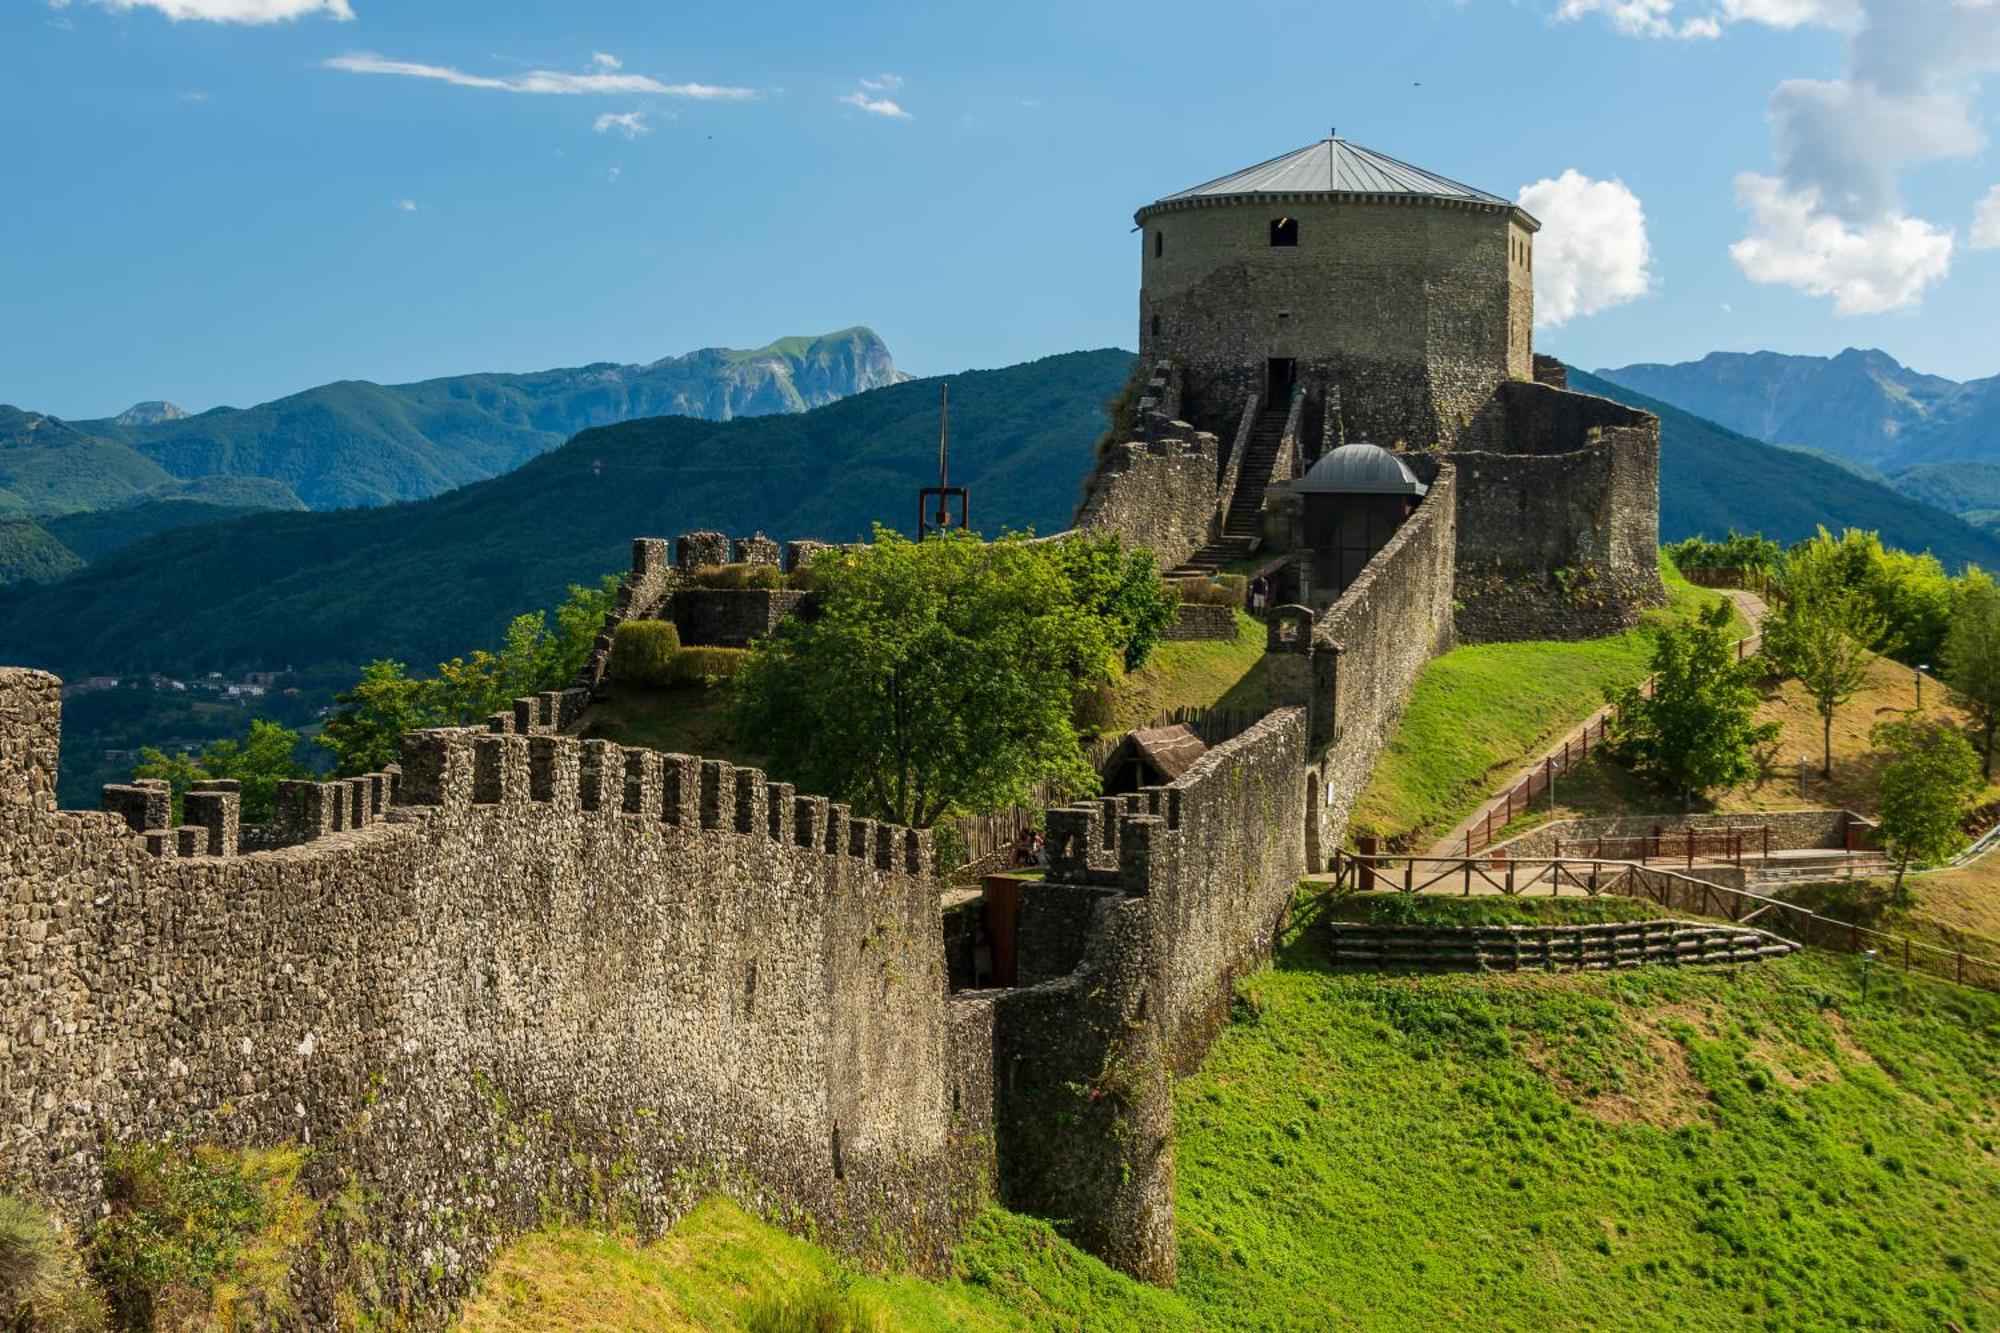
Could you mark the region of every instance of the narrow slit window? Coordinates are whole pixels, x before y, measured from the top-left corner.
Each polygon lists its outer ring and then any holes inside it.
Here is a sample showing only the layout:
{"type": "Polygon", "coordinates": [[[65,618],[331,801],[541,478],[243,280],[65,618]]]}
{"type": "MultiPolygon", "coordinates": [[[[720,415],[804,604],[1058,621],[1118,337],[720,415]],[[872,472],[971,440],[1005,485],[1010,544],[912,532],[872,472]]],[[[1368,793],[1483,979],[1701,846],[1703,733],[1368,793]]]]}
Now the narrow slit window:
{"type": "Polygon", "coordinates": [[[1153,236],[1153,254],[1156,258],[1163,255],[1164,245],[1164,233],[1156,231],[1153,236]]]}
{"type": "Polygon", "coordinates": [[[1150,336],[1157,337],[1161,334],[1161,318],[1156,314],[1150,317],[1150,336]]]}
{"type": "Polygon", "coordinates": [[[1298,243],[1298,221],[1293,217],[1280,217],[1270,222],[1270,246],[1275,247],[1296,247],[1298,243]]]}

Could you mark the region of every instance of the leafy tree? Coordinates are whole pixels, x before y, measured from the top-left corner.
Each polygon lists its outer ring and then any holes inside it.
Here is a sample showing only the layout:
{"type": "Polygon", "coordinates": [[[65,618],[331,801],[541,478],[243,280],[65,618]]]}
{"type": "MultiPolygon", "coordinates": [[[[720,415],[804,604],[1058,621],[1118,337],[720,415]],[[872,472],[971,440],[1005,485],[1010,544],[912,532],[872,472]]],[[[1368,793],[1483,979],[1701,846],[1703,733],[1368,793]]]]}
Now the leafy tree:
{"type": "Polygon", "coordinates": [[[1698,535],[1669,545],[1665,551],[1678,569],[1718,569],[1775,572],[1783,562],[1784,550],[1780,544],[1756,534],[1741,534],[1732,529],[1723,541],[1712,541],[1698,535]]]}
{"type": "Polygon", "coordinates": [[[1878,837],[1897,864],[1893,893],[1898,902],[1908,902],[1903,878],[1911,861],[1941,861],[1961,849],[1968,840],[1960,824],[1969,800],[1983,787],[1977,755],[1961,735],[1950,726],[1917,714],[1877,725],[1870,735],[1875,744],[1891,753],[1879,779],[1881,806],[1878,837]]]}
{"type": "Polygon", "coordinates": [[[1687,804],[1715,789],[1730,787],[1756,776],[1755,747],[1776,738],[1778,725],[1756,723],[1758,665],[1736,658],[1730,605],[1720,602],[1704,607],[1697,617],[1660,632],[1650,662],[1657,683],[1649,696],[1636,684],[1612,693],[1615,712],[1613,744],[1617,752],[1664,789],[1680,792],[1687,804]]]}
{"type": "Polygon", "coordinates": [[[339,708],[324,726],[319,742],[334,754],[338,773],[348,775],[375,771],[396,760],[403,732],[424,727],[471,725],[527,695],[569,686],[581,671],[617,590],[617,576],[607,576],[595,587],[571,585],[567,599],[555,612],[557,630],[550,632],[544,613],[523,614],[510,622],[498,654],[481,650],[439,664],[432,678],[410,677],[405,664],[381,659],[367,665],[354,688],[335,697],[339,708]]]}
{"type": "Polygon", "coordinates": [[[1982,737],[1982,775],[1990,779],[1996,729],[2000,729],[2000,591],[1985,576],[1962,587],[1956,600],[1950,628],[1943,642],[1941,656],[1945,678],[1962,697],[1979,724],[1982,737]]]}
{"type": "Polygon", "coordinates": [[[1122,645],[1123,666],[1128,672],[1142,667],[1176,613],[1176,596],[1162,584],[1154,554],[1142,548],[1127,550],[1115,533],[1091,537],[1075,535],[1048,547],[1057,565],[1072,586],[1074,600],[1084,610],[1104,620],[1114,640],[1122,645]]]}
{"type": "Polygon", "coordinates": [[[253,720],[247,739],[240,742],[229,738],[212,743],[196,755],[168,754],[154,747],[142,748],[134,777],[165,779],[172,787],[175,814],[178,819],[182,795],[195,780],[234,779],[241,783],[243,820],[262,824],[274,818],[278,782],[312,777],[311,771],[296,757],[300,735],[271,721],[253,720]]]}
{"type": "Polygon", "coordinates": [[[1787,598],[1765,622],[1765,653],[1780,670],[1799,679],[1813,700],[1823,723],[1823,778],[1831,775],[1831,728],[1838,708],[1849,701],[1862,683],[1874,650],[1886,650],[1893,642],[1889,622],[1870,597],[1848,579],[1855,566],[1857,543],[1832,537],[1823,527],[1817,537],[1794,548],[1788,557],[1784,581],[1787,598]]]}
{"type": "Polygon", "coordinates": [[[790,618],[745,665],[735,683],[737,721],[743,735],[772,757],[772,770],[808,789],[826,792],[872,817],[928,827],[948,812],[988,809],[1028,800],[1040,782],[1065,792],[1087,791],[1096,785],[1071,722],[1072,702],[1081,689],[1111,677],[1130,644],[1119,636],[1133,623],[1102,612],[1105,588],[1124,583],[1090,557],[1065,552],[1061,544],[1008,539],[989,544],[959,533],[912,542],[878,526],[873,544],[858,551],[821,555],[815,563],[819,612],[814,618],[790,618]],[[1095,572],[1077,577],[1079,563],[1095,572]]]}

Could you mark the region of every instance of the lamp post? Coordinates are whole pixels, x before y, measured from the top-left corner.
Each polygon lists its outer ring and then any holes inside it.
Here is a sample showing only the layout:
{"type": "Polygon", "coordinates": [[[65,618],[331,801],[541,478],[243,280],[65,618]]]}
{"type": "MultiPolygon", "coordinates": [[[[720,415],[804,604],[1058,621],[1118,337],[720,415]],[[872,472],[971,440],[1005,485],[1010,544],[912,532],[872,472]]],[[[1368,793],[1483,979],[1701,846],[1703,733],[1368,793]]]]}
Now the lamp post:
{"type": "Polygon", "coordinates": [[[1861,999],[1864,1005],[1867,999],[1870,970],[1878,957],[1876,949],[1868,949],[1863,951],[1860,957],[1860,981],[1861,999]]]}

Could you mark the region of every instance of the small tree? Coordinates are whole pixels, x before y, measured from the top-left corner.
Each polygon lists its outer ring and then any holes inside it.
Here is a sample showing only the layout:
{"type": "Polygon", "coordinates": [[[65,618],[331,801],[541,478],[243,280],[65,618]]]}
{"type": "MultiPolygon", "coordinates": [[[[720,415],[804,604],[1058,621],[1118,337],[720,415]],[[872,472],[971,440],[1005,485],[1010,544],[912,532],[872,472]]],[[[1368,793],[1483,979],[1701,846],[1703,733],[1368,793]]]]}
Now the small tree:
{"type": "Polygon", "coordinates": [[[1831,776],[1831,728],[1838,708],[1850,700],[1863,681],[1875,650],[1886,651],[1893,642],[1888,621],[1866,592],[1849,580],[1853,565],[1863,557],[1856,543],[1836,540],[1822,528],[1817,537],[1793,549],[1788,559],[1784,579],[1786,601],[1766,620],[1765,653],[1780,670],[1798,679],[1813,699],[1822,721],[1823,742],[1822,778],[1831,776]]]}
{"type": "Polygon", "coordinates": [[[1951,726],[1917,715],[1876,725],[1871,734],[1872,742],[1891,753],[1879,779],[1881,803],[1878,837],[1896,863],[1894,897],[1905,903],[1904,876],[1912,861],[1939,861],[1962,849],[1968,839],[1960,824],[1969,801],[1982,787],[1977,756],[1970,745],[1951,726]]]}
{"type": "Polygon", "coordinates": [[[1979,725],[1982,738],[1982,775],[1990,780],[1996,729],[2000,729],[2000,592],[1989,579],[1966,582],[1956,599],[1950,625],[1940,654],[1946,679],[1963,698],[1979,725]]]}
{"type": "Polygon", "coordinates": [[[1758,666],[1737,660],[1731,634],[1731,607],[1719,602],[1703,608],[1696,619],[1680,623],[1659,633],[1650,662],[1657,683],[1649,697],[1636,684],[1612,693],[1615,715],[1612,742],[1616,752],[1664,789],[1680,793],[1687,804],[1711,791],[1745,782],[1756,775],[1755,748],[1777,736],[1776,723],[1756,723],[1758,666]]]}
{"type": "Polygon", "coordinates": [[[242,816],[246,822],[265,823],[274,817],[278,782],[311,777],[311,771],[297,759],[298,733],[263,719],[253,721],[245,741],[225,740],[212,743],[197,755],[169,755],[154,747],[142,748],[134,777],[166,779],[172,789],[175,813],[178,819],[181,797],[193,780],[232,779],[241,782],[242,816]]]}
{"type": "Polygon", "coordinates": [[[948,534],[913,543],[878,527],[873,544],[858,551],[822,554],[815,562],[817,614],[786,620],[737,676],[737,718],[742,735],[771,758],[773,771],[807,790],[827,793],[871,817],[927,827],[948,812],[991,809],[1031,799],[1038,782],[1075,793],[1096,785],[1072,724],[1072,702],[1081,690],[1113,675],[1126,651],[1133,620],[1104,610],[1102,592],[1119,603],[1123,575],[1077,579],[1061,545],[948,534]]]}

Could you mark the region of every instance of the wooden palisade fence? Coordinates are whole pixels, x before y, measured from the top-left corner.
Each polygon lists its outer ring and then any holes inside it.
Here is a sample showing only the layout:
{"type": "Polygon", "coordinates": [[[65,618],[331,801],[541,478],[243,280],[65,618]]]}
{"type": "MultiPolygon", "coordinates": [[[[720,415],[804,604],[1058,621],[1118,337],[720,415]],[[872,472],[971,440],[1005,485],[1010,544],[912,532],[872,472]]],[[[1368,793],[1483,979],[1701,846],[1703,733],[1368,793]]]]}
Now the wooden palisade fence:
{"type": "Polygon", "coordinates": [[[1624,861],[1404,856],[1341,853],[1335,859],[1335,886],[1351,891],[1393,890],[1408,893],[1492,892],[1515,897],[1539,889],[1553,896],[1567,891],[1591,896],[1610,894],[1649,901],[1670,909],[1758,926],[1803,944],[1858,954],[1872,949],[1882,963],[2000,992],[2000,961],[1922,942],[1823,916],[1794,903],[1712,883],[1657,866],[1624,861]]]}

